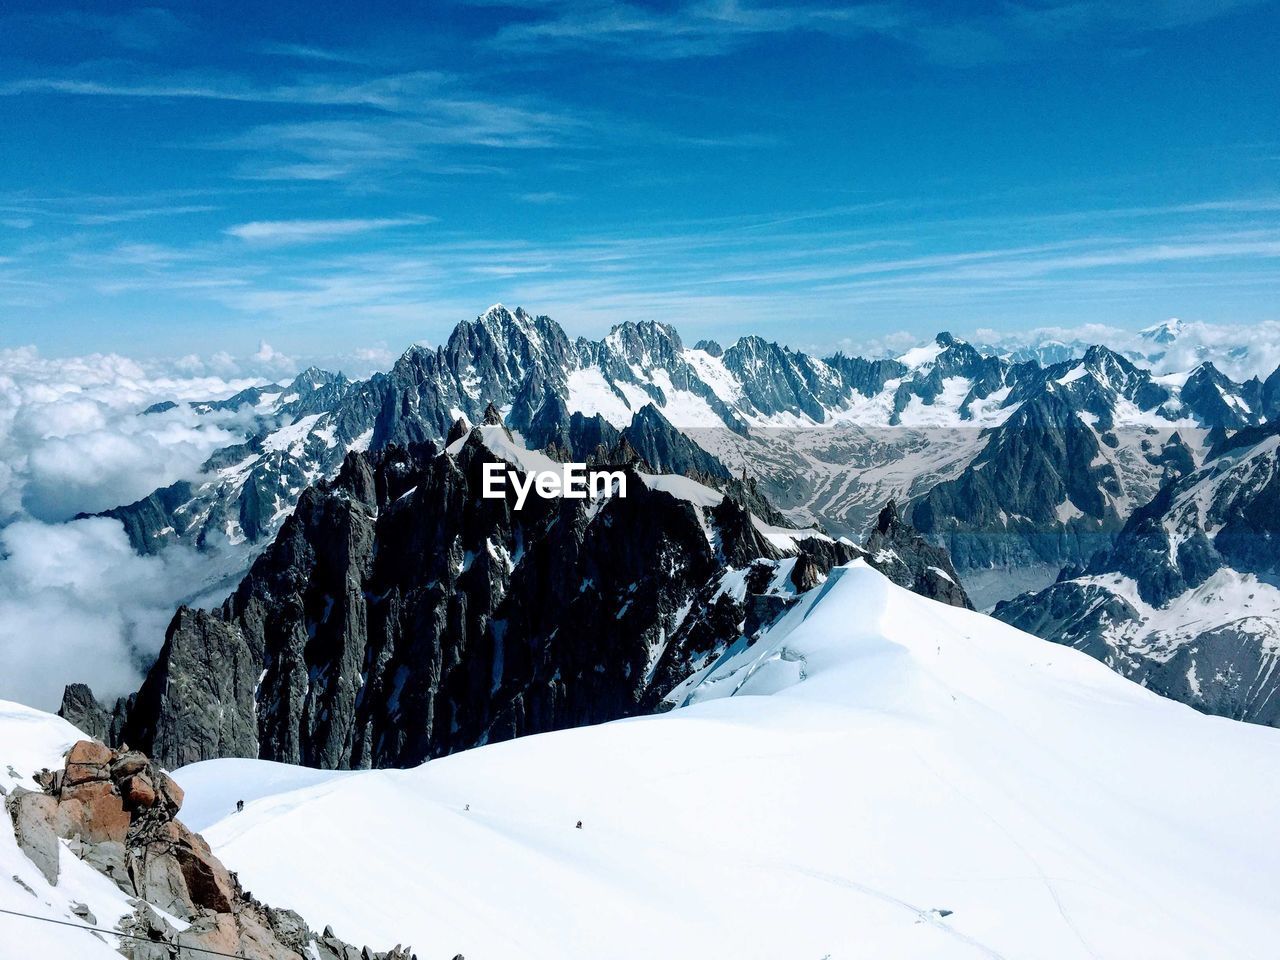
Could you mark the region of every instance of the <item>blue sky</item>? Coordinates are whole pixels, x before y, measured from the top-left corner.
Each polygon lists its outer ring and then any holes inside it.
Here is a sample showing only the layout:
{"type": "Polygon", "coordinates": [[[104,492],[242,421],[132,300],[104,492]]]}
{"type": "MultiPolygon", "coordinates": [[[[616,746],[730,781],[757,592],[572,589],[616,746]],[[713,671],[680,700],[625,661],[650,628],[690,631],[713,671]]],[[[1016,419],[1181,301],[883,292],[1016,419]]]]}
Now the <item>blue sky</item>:
{"type": "Polygon", "coordinates": [[[1280,73],[1274,66],[1280,6],[1265,2],[1041,0],[1019,4],[668,2],[657,4],[532,0],[398,4],[282,3],[5,5],[0,31],[0,347],[34,343],[48,356],[103,350],[155,355],[253,349],[262,338],[287,353],[320,354],[443,338],[454,324],[498,300],[553,315],[572,332],[597,335],[622,318],[668,320],[690,338],[755,332],[818,351],[895,334],[1099,323],[1132,328],[1171,317],[1243,324],[1280,317],[1280,73]]]}

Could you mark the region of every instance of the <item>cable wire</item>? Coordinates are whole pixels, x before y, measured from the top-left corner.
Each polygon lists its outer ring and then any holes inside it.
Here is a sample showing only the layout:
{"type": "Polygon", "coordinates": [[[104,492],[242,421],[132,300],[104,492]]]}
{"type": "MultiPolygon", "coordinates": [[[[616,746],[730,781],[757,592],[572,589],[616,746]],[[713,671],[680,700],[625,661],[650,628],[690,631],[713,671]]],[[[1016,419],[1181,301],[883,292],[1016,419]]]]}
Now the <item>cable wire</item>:
{"type": "Polygon", "coordinates": [[[168,950],[175,957],[179,957],[182,950],[197,952],[239,960],[250,960],[243,955],[224,952],[202,947],[178,943],[169,943],[144,936],[92,926],[0,908],[0,913],[59,925],[75,929],[145,942],[168,950]]]}

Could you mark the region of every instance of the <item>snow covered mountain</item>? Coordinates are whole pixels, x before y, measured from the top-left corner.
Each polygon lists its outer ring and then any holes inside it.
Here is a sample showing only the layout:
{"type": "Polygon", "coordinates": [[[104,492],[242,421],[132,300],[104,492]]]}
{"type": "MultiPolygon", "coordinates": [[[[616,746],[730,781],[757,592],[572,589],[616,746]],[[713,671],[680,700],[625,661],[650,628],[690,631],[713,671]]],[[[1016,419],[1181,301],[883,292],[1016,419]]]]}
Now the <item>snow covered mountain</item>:
{"type": "Polygon", "coordinates": [[[1112,548],[1094,557],[1084,569],[1068,567],[1051,587],[996,606],[995,616],[1030,632],[1083,650],[1152,689],[1210,713],[1280,726],[1280,591],[1275,584],[1280,571],[1280,421],[1242,430],[1212,448],[1203,466],[1166,485],[1153,500],[1132,515],[1112,548]]]}
{"type": "MultiPolygon", "coordinates": [[[[311,369],[288,383],[197,405],[197,410],[249,405],[256,431],[243,443],[217,452],[202,477],[112,511],[146,552],[194,541],[219,559],[218,570],[242,569],[267,548],[314,485],[336,477],[352,452],[376,456],[363,468],[373,476],[394,465],[418,475],[423,464],[405,467],[403,451],[418,443],[440,448],[465,434],[467,421],[504,425],[551,459],[642,463],[644,473],[684,475],[723,493],[735,476],[730,503],[767,526],[812,529],[811,544],[862,539],[888,500],[902,504],[902,518],[950,556],[934,566],[955,574],[959,594],[985,608],[1057,580],[1064,564],[1083,565],[1108,552],[1136,510],[1151,502],[1163,486],[1198,469],[1209,448],[1248,431],[1280,404],[1280,373],[1238,384],[1206,361],[1188,372],[1156,376],[1103,345],[1048,366],[987,354],[944,332],[930,344],[879,361],[837,354],[824,361],[750,335],[726,347],[707,341],[687,348],[673,327],[622,322],[600,341],[572,340],[550,319],[498,306],[458,326],[443,347],[409,349],[388,372],[357,382],[311,369]]],[[[384,739],[408,676],[382,675],[388,664],[402,664],[402,653],[367,664],[365,642],[347,638],[329,654],[294,657],[290,673],[270,670],[259,651],[319,646],[323,615],[299,591],[272,588],[270,608],[292,609],[274,641],[261,629],[249,630],[244,677],[221,692],[243,708],[229,720],[235,731],[209,726],[205,710],[190,701],[187,728],[163,728],[176,714],[156,691],[134,713],[133,741],[155,749],[163,760],[244,753],[327,765],[408,763],[527,730],[620,717],[650,707],[661,689],[722,648],[730,625],[777,612],[770,599],[742,599],[744,609],[713,616],[710,582],[720,563],[782,562],[739,518],[725,518],[743,545],[729,561],[720,554],[718,519],[710,542],[660,521],[675,543],[709,543],[709,547],[677,548],[683,574],[580,700],[543,691],[544,679],[533,668],[501,690],[491,675],[487,697],[507,698],[507,706],[479,703],[495,605],[510,585],[482,564],[482,573],[435,578],[453,598],[432,600],[429,651],[483,663],[458,673],[461,693],[432,691],[413,701],[430,732],[416,745],[384,739]],[[237,720],[253,704],[276,703],[283,720],[278,732],[237,720]],[[690,649],[669,640],[681,622],[706,634],[690,649]],[[435,723],[443,702],[465,712],[457,731],[435,723]],[[353,698],[371,675],[375,697],[357,712],[353,698]],[[324,697],[334,696],[347,705],[335,713],[324,697]],[[457,638],[482,636],[480,649],[457,638]]],[[[319,549],[301,530],[322,529],[330,514],[315,513],[294,529],[295,550],[310,571],[313,557],[342,556],[345,566],[324,574],[340,585],[349,568],[385,592],[385,576],[349,547],[319,549]]],[[[170,631],[171,650],[214,650],[229,642],[223,626],[186,611],[170,631]]],[[[369,544],[381,517],[408,506],[384,500],[395,481],[347,491],[338,512],[362,502],[371,516],[354,523],[369,544]]],[[[121,734],[126,704],[108,715],[73,693],[67,713],[103,731],[121,734]]],[[[427,522],[458,490],[438,478],[410,499],[427,522]]],[[[1176,684],[1163,684],[1174,695],[1199,703],[1229,684],[1216,671],[1198,695],[1176,684]]],[[[520,523],[491,532],[513,558],[528,538],[520,523]]],[[[810,550],[820,573],[849,558],[848,546],[810,550]]],[[[623,607],[626,597],[600,597],[601,608],[575,625],[604,626],[606,601],[623,607]]],[[[363,601],[351,606],[374,633],[388,629],[363,601]]],[[[310,497],[310,510],[353,482],[350,477],[310,497]]],[[[272,547],[280,570],[298,569],[284,542],[272,547]]],[[[750,595],[768,597],[768,576],[757,574],[750,595]]],[[[482,538],[459,554],[490,557],[482,538]]],[[[252,621],[253,607],[240,605],[229,620],[252,621]]],[[[795,564],[799,582],[812,581],[809,561],[795,564]]],[[[919,590],[943,590],[941,579],[917,583],[919,590]]],[[[547,572],[513,577],[541,584],[547,572]]]]}
{"type": "MultiPolygon", "coordinates": [[[[1052,576],[1064,562],[1081,562],[1108,544],[1134,509],[1148,502],[1174,469],[1190,469],[1202,454],[1207,427],[1226,428],[1257,420],[1222,398],[1239,399],[1232,391],[1180,391],[1104,347],[1092,347],[1080,360],[1065,362],[1023,377],[1006,399],[1007,418],[988,433],[982,450],[954,479],[942,481],[916,499],[910,516],[924,533],[946,544],[962,571],[1042,566],[1052,576]]],[[[1186,384],[1201,384],[1211,375],[1187,377],[1186,384]]]]}
{"type": "MultiPolygon", "coordinates": [[[[649,712],[693,670],[764,628],[837,565],[862,556],[903,586],[947,603],[969,604],[945,552],[926,543],[887,506],[863,549],[815,530],[785,527],[752,483],[707,475],[712,487],[681,474],[655,474],[623,435],[596,465],[621,471],[627,496],[574,499],[531,497],[520,510],[509,487],[505,499],[482,498],[484,465],[495,462],[522,475],[558,466],[544,454],[528,449],[491,408],[481,426],[454,425],[444,450],[430,442],[348,455],[336,479],[310,488],[241,584],[218,611],[179,609],[155,664],[135,697],[118,702],[110,718],[82,685],[68,688],[61,713],[104,740],[135,745],[169,766],[225,756],[256,757],[328,768],[403,766],[496,740],[649,712]]],[[[638,444],[673,452],[659,414],[638,444]]]]}
{"type": "Polygon", "coordinates": [[[1198,958],[1271,956],[1275,944],[1280,836],[1272,827],[1272,796],[1280,775],[1280,731],[1203,716],[1130,683],[1077,651],[1046,643],[983,616],[919,598],[858,563],[836,571],[754,644],[717,659],[682,690],[681,706],[665,714],[529,737],[464,752],[409,770],[325,774],[253,760],[215,760],[179,770],[193,827],[204,831],[215,851],[259,896],[292,904],[313,927],[336,915],[352,937],[378,943],[409,939],[421,956],[541,958],[876,957],[1198,958]]]}
{"type": "Polygon", "coordinates": [[[1156,378],[1104,347],[1050,367],[988,355],[947,334],[896,359],[869,360],[837,354],[825,361],[749,335],[724,348],[710,341],[687,348],[672,326],[623,322],[601,341],[570,340],[552,320],[497,305],[476,319],[459,324],[444,347],[409,349],[389,371],[362,382],[309,370],[286,387],[262,388],[218,404],[252,404],[260,415],[257,433],[211,458],[203,475],[114,510],[139,550],[151,551],[178,540],[210,547],[263,544],[277,531],[308,482],[335,475],[347,452],[443,438],[459,416],[475,422],[493,402],[511,427],[542,443],[607,442],[618,432],[647,433],[643,420],[658,415],[710,456],[698,469],[748,474],[793,522],[859,538],[887,499],[913,503],[906,512],[955,554],[960,572],[1059,565],[1106,545],[1133,509],[1153,495],[1170,457],[1199,459],[1205,431],[1257,424],[1280,399],[1280,381],[1234,383],[1207,363],[1185,375],[1156,378]],[[1040,485],[1029,460],[1068,480],[1040,485]],[[997,495],[1013,509],[993,507],[997,495]]]}

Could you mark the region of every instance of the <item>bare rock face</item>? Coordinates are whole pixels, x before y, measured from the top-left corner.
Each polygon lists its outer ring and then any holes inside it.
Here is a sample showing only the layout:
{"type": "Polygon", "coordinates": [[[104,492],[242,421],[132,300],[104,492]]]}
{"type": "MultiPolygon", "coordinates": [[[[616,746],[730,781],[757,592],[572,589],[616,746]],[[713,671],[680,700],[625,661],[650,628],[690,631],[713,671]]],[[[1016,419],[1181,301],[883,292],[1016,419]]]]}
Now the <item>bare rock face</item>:
{"type": "Polygon", "coordinates": [[[72,748],[67,757],[64,784],[70,785],[107,779],[107,765],[111,756],[111,750],[101,743],[94,741],[79,741],[72,748]]]}
{"type": "MultiPolygon", "coordinates": [[[[518,511],[511,500],[483,498],[482,466],[497,459],[484,444],[494,425],[477,428],[448,453],[428,445],[350,456],[336,479],[306,490],[296,510],[232,596],[215,612],[184,609],[175,617],[162,652],[137,696],[123,736],[171,766],[222,756],[247,756],[328,768],[407,766],[483,743],[623,717],[644,709],[650,655],[674,629],[683,610],[723,562],[693,505],[631,476],[627,495],[593,507],[584,500],[533,498],[518,511]]],[[[724,533],[724,544],[742,544],[745,559],[776,553],[755,533],[744,513],[740,519],[753,543],[724,533]]]]}
{"type": "Polygon", "coordinates": [[[120,789],[126,805],[131,809],[145,809],[153,807],[158,797],[156,790],[149,777],[142,773],[125,777],[120,782],[120,789]]]}
{"type": "Polygon", "coordinates": [[[903,520],[894,501],[890,500],[882,510],[864,545],[865,550],[871,555],[870,562],[895,583],[921,595],[953,606],[974,609],[961,583],[947,551],[928,542],[918,531],[903,520]]]}
{"type": "MultiPolygon", "coordinates": [[[[669,466],[678,461],[722,494],[713,506],[701,505],[656,483],[625,434],[597,464],[628,477],[626,496],[590,502],[584,499],[486,497],[485,468],[494,463],[520,474],[497,422],[460,432],[445,451],[430,443],[349,454],[336,478],[309,487],[271,545],[261,554],[235,592],[216,610],[179,609],[156,661],[129,707],[121,736],[171,768],[218,757],[251,757],[330,769],[405,766],[512,737],[619,719],[648,711],[686,677],[678,671],[774,619],[799,592],[820,584],[832,566],[861,557],[907,588],[947,603],[969,604],[944,550],[930,546],[891,509],[867,548],[800,531],[790,594],[752,589],[741,617],[715,612],[721,577],[759,562],[782,563],[787,552],[764,532],[783,521],[750,480],[727,477],[677,443],[661,416],[650,408],[648,437],[669,466]],[[684,637],[697,634],[699,653],[684,657],[684,637]]],[[[130,804],[143,803],[146,787],[130,782],[130,804]]]]}
{"type": "Polygon", "coordinates": [[[127,701],[123,698],[118,700],[113,711],[99,703],[88,686],[81,683],[73,683],[66,687],[58,714],[81,731],[98,740],[109,743],[117,741],[127,707],[127,701]]]}
{"type": "Polygon", "coordinates": [[[58,821],[58,805],[55,798],[19,788],[6,800],[6,807],[13,821],[15,837],[19,846],[39,869],[50,884],[56,884],[60,873],[58,832],[56,828],[58,821]]]}
{"type": "Polygon", "coordinates": [[[131,822],[130,815],[124,806],[124,801],[116,784],[107,779],[68,785],[64,783],[60,797],[61,808],[69,823],[76,825],[81,839],[91,843],[111,842],[122,843],[126,840],[131,822]]]}
{"type": "Polygon", "coordinates": [[[121,952],[132,960],[168,960],[179,946],[195,955],[203,948],[254,960],[330,960],[414,960],[412,952],[398,946],[385,954],[357,948],[338,939],[327,927],[324,934],[314,934],[295,912],[270,908],[251,897],[200,836],[175,819],[184,795],[177,783],[138,751],[116,752],[97,741],[83,740],[70,747],[62,771],[42,770],[36,777],[44,792],[17,789],[5,800],[18,844],[52,886],[59,881],[62,840],[74,855],[112,880],[123,892],[139,900],[137,912],[122,925],[123,931],[146,937],[147,941],[121,940],[121,952]],[[184,919],[190,925],[179,933],[156,910],[184,919]]]}

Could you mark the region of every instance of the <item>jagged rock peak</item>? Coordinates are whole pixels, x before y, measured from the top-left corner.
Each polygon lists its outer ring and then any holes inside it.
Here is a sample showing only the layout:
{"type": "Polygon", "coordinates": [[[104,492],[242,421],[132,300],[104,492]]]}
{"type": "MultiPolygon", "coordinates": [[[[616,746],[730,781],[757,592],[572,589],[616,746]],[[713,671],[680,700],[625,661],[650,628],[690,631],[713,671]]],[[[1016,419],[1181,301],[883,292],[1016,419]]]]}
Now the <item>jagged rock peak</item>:
{"type": "Polygon", "coordinates": [[[729,479],[730,472],[719,459],[704,450],[682,432],[675,428],[652,403],[647,403],[633,415],[631,423],[621,434],[649,467],[661,472],[682,474],[700,479],[729,479]]]}
{"type": "Polygon", "coordinates": [[[973,609],[973,605],[962,585],[947,551],[930,543],[911,525],[901,517],[896,502],[891,499],[880,512],[864,546],[872,564],[894,582],[912,591],[950,605],[973,609]]]}
{"type": "Polygon", "coordinates": [[[501,303],[495,303],[477,317],[477,321],[483,323],[496,321],[501,322],[515,321],[527,324],[535,318],[518,305],[513,312],[501,303]]]}
{"type": "Polygon", "coordinates": [[[501,412],[491,400],[487,405],[483,413],[482,420],[482,425],[493,426],[503,426],[504,424],[501,412]]]}
{"type": "Polygon", "coordinates": [[[891,498],[882,509],[877,518],[875,529],[882,535],[889,535],[894,528],[901,525],[901,516],[895,500],[891,498]]]}
{"type": "Polygon", "coordinates": [[[604,340],[605,346],[618,356],[627,360],[639,362],[643,365],[668,362],[683,350],[683,343],[676,329],[670,325],[654,321],[644,321],[638,322],[626,321],[613,327],[604,340]]]}
{"type": "Polygon", "coordinates": [[[89,686],[82,683],[72,683],[65,687],[61,704],[57,714],[85,733],[104,742],[116,742],[127,712],[127,702],[122,698],[118,700],[113,711],[100,703],[89,686]]]}
{"type": "Polygon", "coordinates": [[[693,349],[703,351],[714,357],[721,357],[723,354],[723,349],[718,342],[712,339],[701,339],[695,343],[693,349]]]}
{"type": "Polygon", "coordinates": [[[465,416],[461,416],[453,422],[446,436],[446,446],[450,446],[456,441],[461,439],[467,435],[471,429],[471,425],[465,416]]]}

